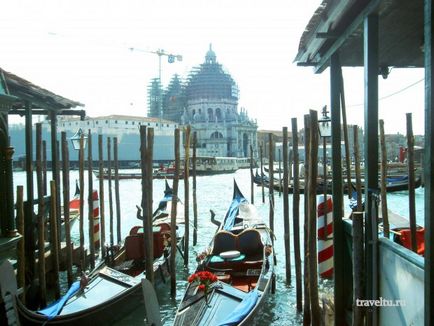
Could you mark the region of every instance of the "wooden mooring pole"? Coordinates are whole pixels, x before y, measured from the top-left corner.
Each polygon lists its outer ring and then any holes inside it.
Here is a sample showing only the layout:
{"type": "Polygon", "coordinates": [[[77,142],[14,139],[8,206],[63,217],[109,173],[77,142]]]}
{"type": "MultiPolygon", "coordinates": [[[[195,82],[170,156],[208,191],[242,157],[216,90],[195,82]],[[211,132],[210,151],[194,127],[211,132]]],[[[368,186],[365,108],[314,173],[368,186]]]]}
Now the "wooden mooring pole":
{"type": "Polygon", "coordinates": [[[66,263],[67,275],[68,287],[72,284],[73,280],[72,267],[72,249],[70,229],[70,190],[69,167],[69,158],[68,143],[66,137],[66,132],[61,132],[62,154],[62,176],[63,198],[63,202],[65,230],[66,252],[66,263]]]}
{"type": "Polygon", "coordinates": [[[149,281],[154,285],[154,275],[153,264],[154,260],[153,237],[153,220],[152,216],[153,212],[153,155],[154,133],[154,128],[147,128],[147,136],[145,162],[145,167],[146,171],[145,175],[146,179],[146,193],[147,191],[146,200],[147,200],[146,207],[146,214],[144,210],[144,220],[146,223],[145,235],[145,239],[146,265],[146,276],[149,281]]]}
{"type": "MultiPolygon", "coordinates": [[[[109,231],[110,243],[110,247],[114,247],[114,225],[113,220],[114,216],[113,209],[113,204],[112,185],[112,181],[111,160],[111,139],[109,136],[107,139],[107,173],[108,183],[109,205],[109,231]]],[[[143,140],[142,137],[141,135],[141,140],[143,140]]]]}
{"type": "Polygon", "coordinates": [[[47,147],[46,142],[44,139],[42,142],[42,168],[43,178],[42,176],[43,184],[43,189],[44,195],[47,195],[48,191],[47,172],[47,147]]]}
{"type": "MultiPolygon", "coordinates": [[[[289,185],[288,178],[288,143],[288,128],[283,126],[283,211],[284,233],[285,259],[286,275],[286,282],[289,283],[291,282],[291,270],[290,247],[290,233],[289,210],[289,204],[288,189],[289,185]]],[[[279,180],[280,178],[280,156],[279,158],[279,180]]],[[[279,150],[279,157],[280,155],[280,148],[279,150]]]]}
{"type": "Polygon", "coordinates": [[[309,275],[309,245],[308,220],[309,212],[308,208],[307,181],[309,176],[308,161],[308,157],[310,150],[310,116],[305,114],[304,119],[304,145],[305,149],[304,158],[304,181],[305,179],[304,188],[304,271],[303,275],[304,285],[304,296],[303,319],[303,325],[311,325],[311,306],[310,293],[309,286],[310,288],[309,275]]]}
{"type": "Polygon", "coordinates": [[[263,142],[260,146],[260,171],[261,181],[262,199],[262,203],[265,203],[265,197],[264,184],[264,180],[263,163],[263,142]]]}
{"type": "Polygon", "coordinates": [[[268,137],[269,141],[269,225],[271,230],[273,234],[272,239],[273,244],[274,242],[274,173],[273,169],[274,159],[274,153],[273,134],[269,133],[268,137]]]}
{"type": "Polygon", "coordinates": [[[56,212],[57,208],[56,202],[57,198],[57,191],[55,181],[51,179],[50,184],[51,195],[50,210],[50,246],[53,278],[54,286],[54,294],[56,299],[60,299],[59,267],[59,258],[58,235],[57,220],[57,216],[56,212]]]}
{"type": "Polygon", "coordinates": [[[253,206],[254,202],[254,182],[253,165],[253,147],[250,143],[250,165],[249,163],[250,171],[250,177],[251,195],[251,203],[253,206]]]}
{"type": "Polygon", "coordinates": [[[364,243],[363,220],[363,212],[353,212],[352,216],[353,234],[353,303],[353,326],[359,326],[363,325],[363,319],[364,321],[363,313],[364,315],[363,307],[357,304],[358,300],[362,300],[364,297],[363,283],[364,275],[364,243]]]}
{"type": "Polygon", "coordinates": [[[37,183],[38,205],[37,225],[38,243],[38,275],[41,292],[40,303],[41,307],[45,307],[47,302],[46,281],[45,256],[45,206],[44,197],[46,189],[44,187],[44,167],[43,156],[42,125],[38,122],[36,125],[36,179],[37,183]]]}
{"type": "MultiPolygon", "coordinates": [[[[18,287],[25,288],[25,240],[24,236],[23,236],[18,243],[17,248],[17,279],[18,287]]],[[[24,209],[23,190],[23,186],[19,185],[21,186],[17,186],[16,193],[17,227],[19,234],[24,235],[24,209]]],[[[23,299],[22,297],[23,302],[27,301],[25,300],[26,291],[23,291],[23,299]]]]}
{"type": "Polygon", "coordinates": [[[196,153],[197,147],[197,135],[195,131],[193,134],[193,144],[192,165],[192,178],[193,180],[192,185],[193,213],[193,245],[194,247],[197,243],[197,230],[198,226],[197,195],[196,191],[197,186],[196,177],[196,165],[197,157],[196,153]]]}
{"type": "Polygon", "coordinates": [[[380,175],[380,187],[381,209],[383,221],[383,229],[384,237],[389,238],[389,233],[390,228],[389,224],[388,215],[387,196],[386,189],[387,165],[387,156],[385,139],[384,124],[384,120],[380,119],[379,121],[380,141],[381,162],[380,175]]]}
{"type": "Polygon", "coordinates": [[[293,163],[293,213],[294,257],[296,280],[296,303],[297,311],[301,312],[303,308],[302,307],[302,300],[303,296],[302,287],[301,259],[300,240],[300,191],[299,168],[298,136],[297,122],[297,118],[292,118],[291,122],[292,124],[292,141],[293,163]]]}
{"type": "Polygon", "coordinates": [[[282,191],[282,186],[281,169],[281,150],[279,147],[278,152],[278,174],[279,190],[279,197],[281,197],[282,191]]]}
{"type": "Polygon", "coordinates": [[[87,143],[88,149],[88,213],[89,243],[90,261],[90,265],[91,269],[95,269],[95,253],[94,230],[93,206],[93,170],[92,147],[92,134],[90,128],[88,131],[88,139],[87,143]]]}
{"type": "Polygon", "coordinates": [[[184,150],[185,155],[184,160],[184,214],[185,222],[184,249],[185,247],[184,254],[184,266],[188,266],[189,256],[189,228],[190,230],[189,221],[189,163],[189,159],[190,137],[191,128],[189,124],[184,131],[184,146],[185,152],[184,150]]]}
{"type": "Polygon", "coordinates": [[[308,232],[309,238],[309,276],[310,284],[309,288],[311,305],[311,317],[312,325],[320,325],[321,321],[321,312],[319,304],[318,283],[317,241],[317,212],[316,195],[318,171],[318,150],[319,146],[318,137],[319,137],[317,111],[310,110],[310,140],[308,166],[309,166],[308,191],[308,218],[309,228],[308,232]]]}
{"type": "Polygon", "coordinates": [[[412,116],[411,112],[406,114],[407,138],[407,153],[408,179],[409,201],[409,219],[410,223],[411,243],[412,250],[417,253],[416,223],[415,192],[415,184],[414,161],[414,140],[412,124],[412,116]]]}
{"type": "MultiPolygon", "coordinates": [[[[117,137],[114,137],[113,142],[114,164],[114,169],[115,197],[116,212],[117,240],[117,244],[121,243],[122,239],[121,232],[121,211],[120,202],[119,181],[119,172],[118,151],[118,141],[117,137]]],[[[152,173],[152,169],[151,167],[151,171],[152,173]]],[[[152,161],[151,164],[152,166],[152,161]]]]}
{"type": "Polygon", "coordinates": [[[360,153],[359,149],[358,132],[358,126],[354,124],[353,129],[354,151],[355,174],[356,181],[357,203],[357,211],[360,212],[363,210],[362,205],[362,185],[361,181],[360,162],[360,153]]]}
{"type": "Polygon", "coordinates": [[[103,179],[104,171],[103,145],[103,137],[100,133],[98,136],[98,143],[99,175],[100,175],[99,182],[99,197],[100,229],[100,238],[101,252],[103,259],[106,255],[105,240],[105,204],[104,199],[105,201],[104,190],[104,177],[103,179]]]}
{"type": "Polygon", "coordinates": [[[180,142],[180,130],[177,128],[174,135],[175,137],[175,143],[174,147],[175,157],[175,166],[173,188],[172,202],[171,213],[171,249],[170,264],[171,286],[171,294],[172,298],[176,298],[176,253],[177,249],[176,228],[177,203],[178,199],[178,189],[180,166],[179,168],[180,160],[179,148],[180,142]]]}
{"type": "Polygon", "coordinates": [[[79,174],[80,196],[80,204],[79,208],[80,216],[79,224],[80,250],[80,267],[83,272],[86,268],[86,262],[84,244],[84,134],[82,134],[80,139],[79,158],[79,174]]]}

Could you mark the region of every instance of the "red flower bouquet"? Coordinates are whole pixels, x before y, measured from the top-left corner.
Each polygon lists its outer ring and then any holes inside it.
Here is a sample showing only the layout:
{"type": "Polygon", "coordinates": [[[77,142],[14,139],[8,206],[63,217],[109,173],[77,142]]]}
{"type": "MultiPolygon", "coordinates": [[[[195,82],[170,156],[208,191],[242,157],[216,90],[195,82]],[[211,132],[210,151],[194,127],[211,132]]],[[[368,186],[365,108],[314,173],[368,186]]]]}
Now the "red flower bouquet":
{"type": "Polygon", "coordinates": [[[188,282],[191,283],[197,283],[198,285],[198,291],[204,291],[205,300],[208,305],[207,297],[211,284],[217,281],[218,280],[216,275],[208,271],[200,271],[193,274],[188,278],[188,282]]]}

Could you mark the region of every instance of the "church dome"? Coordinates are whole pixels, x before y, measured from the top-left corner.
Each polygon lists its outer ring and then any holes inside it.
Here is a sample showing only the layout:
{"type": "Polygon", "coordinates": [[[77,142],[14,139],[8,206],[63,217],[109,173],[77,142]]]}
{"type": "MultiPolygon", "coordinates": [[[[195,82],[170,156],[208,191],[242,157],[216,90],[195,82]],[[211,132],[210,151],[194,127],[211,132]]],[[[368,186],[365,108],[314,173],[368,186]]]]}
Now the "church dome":
{"type": "Polygon", "coordinates": [[[230,75],[223,69],[222,65],[218,64],[217,62],[215,53],[210,44],[210,47],[205,57],[205,62],[198,67],[193,69],[188,78],[186,89],[186,95],[189,100],[202,99],[229,99],[237,101],[238,99],[238,88],[235,82],[230,75]]]}

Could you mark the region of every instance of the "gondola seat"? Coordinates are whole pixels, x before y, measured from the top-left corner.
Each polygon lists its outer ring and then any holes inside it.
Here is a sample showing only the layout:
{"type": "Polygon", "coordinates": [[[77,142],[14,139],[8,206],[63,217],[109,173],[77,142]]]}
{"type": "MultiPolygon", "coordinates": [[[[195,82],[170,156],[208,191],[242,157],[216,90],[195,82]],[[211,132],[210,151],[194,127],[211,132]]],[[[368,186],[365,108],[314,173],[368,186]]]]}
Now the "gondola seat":
{"type": "MultiPolygon", "coordinates": [[[[142,261],[145,259],[144,240],[144,233],[137,233],[132,235],[128,235],[125,240],[125,246],[126,260],[131,260],[142,261]]],[[[153,233],[153,253],[154,259],[162,256],[164,251],[164,240],[160,230],[153,233]]]]}
{"type": "Polygon", "coordinates": [[[220,231],[215,235],[213,249],[211,255],[208,260],[208,267],[215,270],[231,269],[235,271],[243,271],[250,269],[260,268],[262,266],[264,246],[259,231],[250,228],[243,231],[239,234],[235,235],[227,231],[220,231]],[[221,253],[234,250],[239,251],[240,252],[240,256],[233,258],[225,259],[220,256],[221,253]]]}

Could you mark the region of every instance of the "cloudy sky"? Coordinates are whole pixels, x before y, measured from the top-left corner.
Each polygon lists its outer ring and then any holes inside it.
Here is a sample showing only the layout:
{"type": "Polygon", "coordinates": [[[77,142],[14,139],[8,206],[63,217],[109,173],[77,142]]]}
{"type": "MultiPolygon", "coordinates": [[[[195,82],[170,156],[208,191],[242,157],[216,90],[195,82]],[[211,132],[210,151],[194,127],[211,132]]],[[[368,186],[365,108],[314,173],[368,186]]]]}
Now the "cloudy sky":
{"type": "MultiPolygon", "coordinates": [[[[260,129],[281,129],[283,125],[290,126],[290,119],[296,117],[300,119],[311,109],[320,110],[322,106],[329,103],[329,71],[316,76],[311,69],[298,67],[293,63],[301,34],[321,0],[232,1],[227,0],[211,1],[200,0],[120,1],[84,0],[68,1],[8,1],[2,3],[2,18],[0,22],[0,67],[58,94],[83,103],[89,117],[112,114],[146,115],[147,87],[151,78],[158,77],[158,56],[151,52],[160,49],[183,56],[182,62],[169,63],[162,59],[162,80],[165,86],[175,72],[185,78],[192,68],[202,63],[211,42],[218,62],[222,64],[240,86],[239,106],[247,109],[251,117],[257,119],[260,129]]],[[[423,71],[394,69],[387,80],[380,79],[380,118],[384,118],[386,133],[405,132],[405,112],[413,112],[414,132],[423,134],[423,71]]],[[[348,68],[344,70],[348,123],[363,124],[363,73],[361,69],[348,68]]]]}

